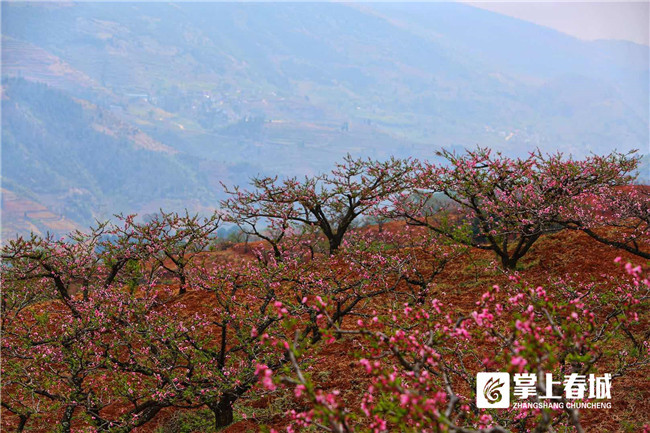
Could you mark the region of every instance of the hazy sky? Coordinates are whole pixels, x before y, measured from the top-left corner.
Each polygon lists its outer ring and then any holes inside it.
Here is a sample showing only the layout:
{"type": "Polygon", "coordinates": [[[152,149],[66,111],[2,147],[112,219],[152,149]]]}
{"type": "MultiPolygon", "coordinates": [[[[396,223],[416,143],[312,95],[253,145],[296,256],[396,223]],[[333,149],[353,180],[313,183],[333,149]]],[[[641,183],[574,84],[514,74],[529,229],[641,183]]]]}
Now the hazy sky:
{"type": "Polygon", "coordinates": [[[543,25],[586,40],[603,39],[622,39],[649,45],[650,19],[650,0],[632,2],[628,1],[577,1],[547,2],[519,0],[507,2],[483,1],[472,1],[466,2],[472,5],[543,25]]]}
{"type": "MultiPolygon", "coordinates": [[[[529,0],[501,1],[487,0],[455,0],[485,9],[543,25],[585,40],[606,39],[623,39],[650,46],[650,0],[638,0],[632,1],[626,0],[592,1],[576,0],[548,1],[529,0]]],[[[435,2],[444,0],[325,0],[330,1],[372,2],[413,1],[435,2]]],[[[272,2],[277,0],[252,0],[254,1],[272,2]]],[[[297,0],[310,2],[323,0],[297,0]]],[[[234,0],[247,2],[251,0],[234,0]]],[[[278,0],[281,1],[296,1],[296,0],[278,0]]],[[[79,0],[83,1],[97,1],[95,0],[79,0]]],[[[214,0],[198,0],[202,1],[216,1],[214,0]]],[[[117,0],[121,1],[134,1],[132,0],[117,0]]]]}

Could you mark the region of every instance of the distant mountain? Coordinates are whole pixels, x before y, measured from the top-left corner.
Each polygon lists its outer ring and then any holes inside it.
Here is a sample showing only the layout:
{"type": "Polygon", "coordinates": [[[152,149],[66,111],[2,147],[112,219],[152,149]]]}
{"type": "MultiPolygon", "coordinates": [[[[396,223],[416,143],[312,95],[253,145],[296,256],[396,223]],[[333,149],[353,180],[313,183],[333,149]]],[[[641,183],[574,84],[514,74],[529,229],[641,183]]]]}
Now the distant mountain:
{"type": "Polygon", "coordinates": [[[157,203],[191,204],[196,209],[216,204],[220,180],[239,183],[256,173],[290,175],[322,171],[347,153],[383,158],[392,155],[431,158],[439,147],[491,146],[513,154],[523,154],[537,147],[580,155],[637,148],[648,152],[648,47],[615,41],[584,42],[543,27],[458,3],[161,3],[157,2],[115,3],[95,2],[61,3],[2,2],[3,76],[48,84],[48,91],[15,80],[3,86],[3,181],[21,188],[48,206],[57,204],[69,189],[87,191],[83,212],[66,206],[62,213],[76,222],[110,214],[114,208],[141,212],[157,203]],[[51,114],[36,106],[49,103],[51,114]],[[5,129],[11,149],[5,153],[5,129]],[[29,93],[43,93],[41,103],[29,93]]]}
{"type": "Polygon", "coordinates": [[[45,85],[20,79],[5,79],[2,83],[3,88],[2,109],[3,122],[2,137],[2,153],[3,185],[15,194],[27,189],[42,204],[73,221],[88,224],[108,213],[144,208],[148,202],[163,199],[188,201],[214,199],[215,195],[208,189],[206,176],[199,168],[199,160],[190,156],[176,157],[177,152],[155,141],[139,130],[121,123],[98,108],[74,99],[45,85]]]}

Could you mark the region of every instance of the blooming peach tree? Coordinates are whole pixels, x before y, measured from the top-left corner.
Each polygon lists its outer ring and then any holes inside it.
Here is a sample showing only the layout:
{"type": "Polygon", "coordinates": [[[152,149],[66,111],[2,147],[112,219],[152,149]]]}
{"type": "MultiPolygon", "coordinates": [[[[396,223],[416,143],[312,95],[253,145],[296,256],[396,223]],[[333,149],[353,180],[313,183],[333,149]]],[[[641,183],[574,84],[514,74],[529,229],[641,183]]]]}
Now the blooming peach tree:
{"type": "Polygon", "coordinates": [[[281,181],[276,177],[260,177],[252,179],[253,190],[249,191],[236,187],[231,190],[225,187],[226,191],[231,197],[221,202],[221,207],[227,211],[227,219],[235,223],[244,231],[266,240],[273,248],[277,257],[281,256],[279,244],[285,237],[285,232],[295,224],[318,228],[328,241],[329,253],[333,254],[340,246],[346,233],[356,219],[390,196],[403,190],[408,187],[412,170],[411,161],[392,158],[384,162],[361,159],[355,159],[348,155],[342,163],[337,164],[331,173],[306,177],[302,181],[297,178],[291,178],[281,181]]]}
{"type": "Polygon", "coordinates": [[[510,158],[486,148],[479,148],[460,155],[444,150],[439,154],[447,160],[448,165],[439,165],[425,162],[418,168],[413,185],[415,192],[399,194],[394,197],[394,206],[387,213],[394,217],[401,217],[409,224],[424,227],[476,248],[494,251],[505,269],[515,269],[517,263],[543,234],[560,230],[567,217],[567,210],[573,208],[574,203],[596,194],[609,194],[613,187],[630,183],[638,160],[630,155],[614,153],[607,156],[593,156],[580,160],[565,158],[562,154],[544,155],[538,151],[525,158],[510,158]],[[437,195],[443,195],[448,205],[441,208],[431,207],[437,195]],[[472,225],[477,234],[473,235],[458,228],[461,223],[472,225]]]}
{"type": "Polygon", "coordinates": [[[614,385],[623,374],[647,371],[650,361],[650,344],[647,333],[650,281],[640,267],[626,264],[627,277],[612,277],[610,282],[588,284],[559,281],[550,283],[548,288],[529,286],[513,275],[506,287],[494,286],[476,302],[476,309],[466,314],[450,312],[441,301],[434,299],[423,306],[396,305],[390,313],[359,324],[358,329],[336,330],[363,340],[358,362],[371,380],[358,405],[351,405],[341,399],[339,390],[320,390],[300,364],[300,348],[288,341],[291,369],[274,377],[267,377],[267,386],[286,386],[294,390],[295,395],[311,404],[311,409],[289,413],[294,422],[287,430],[315,427],[334,432],[370,431],[375,432],[403,431],[424,432],[550,432],[562,425],[569,431],[584,432],[580,410],[567,403],[612,397],[607,392],[593,388],[592,383],[599,377],[614,385]],[[512,400],[527,399],[532,403],[561,402],[563,406],[481,409],[476,404],[476,372],[506,371],[512,374],[516,383],[526,385],[513,391],[512,400]],[[584,378],[584,384],[571,387],[566,383],[584,378]]]}
{"type": "Polygon", "coordinates": [[[607,193],[593,194],[584,203],[575,203],[569,216],[563,224],[568,228],[582,231],[597,241],[626,251],[646,259],[650,259],[650,186],[638,185],[612,190],[608,190],[607,193]]]}
{"type": "Polygon", "coordinates": [[[217,429],[233,422],[233,405],[257,385],[259,365],[272,372],[289,362],[284,344],[289,331],[281,324],[292,323],[290,330],[307,349],[319,343],[327,329],[344,326],[376,297],[394,291],[401,278],[402,258],[385,258],[367,242],[343,244],[344,255],[320,256],[306,262],[298,255],[287,254],[281,259],[245,260],[214,264],[184,256],[201,252],[187,246],[185,234],[197,223],[193,218],[171,217],[136,225],[128,216],[116,226],[105,226],[108,238],[85,244],[36,238],[18,241],[3,249],[2,347],[3,409],[17,417],[18,431],[54,423],[62,433],[83,430],[127,433],[153,420],[163,408],[196,408],[207,406],[213,411],[217,429]],[[166,275],[155,270],[175,270],[164,259],[176,263],[184,257],[185,292],[174,294],[172,286],[160,282],[166,275]],[[139,271],[128,265],[134,261],[139,264],[139,271]]]}
{"type": "Polygon", "coordinates": [[[173,212],[168,214],[162,210],[146,223],[136,223],[133,217],[118,216],[119,221],[123,223],[123,227],[117,226],[116,232],[121,239],[128,239],[145,251],[146,256],[143,262],[151,271],[163,270],[172,275],[178,280],[180,294],[185,293],[188,286],[188,270],[191,266],[191,262],[215,239],[211,236],[218,228],[221,221],[221,216],[215,212],[211,216],[202,218],[197,215],[191,215],[186,211],[184,215],[173,212]]]}

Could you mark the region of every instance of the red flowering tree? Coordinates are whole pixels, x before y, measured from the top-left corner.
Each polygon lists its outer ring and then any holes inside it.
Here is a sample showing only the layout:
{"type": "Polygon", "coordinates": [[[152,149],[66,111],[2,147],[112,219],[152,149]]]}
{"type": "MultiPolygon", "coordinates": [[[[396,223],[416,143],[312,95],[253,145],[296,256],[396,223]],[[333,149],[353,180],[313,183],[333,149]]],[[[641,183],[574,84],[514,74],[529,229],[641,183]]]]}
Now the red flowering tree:
{"type": "Polygon", "coordinates": [[[54,423],[65,433],[81,428],[126,433],[150,421],[164,408],[196,408],[207,406],[214,411],[216,428],[233,422],[233,405],[258,383],[257,366],[273,371],[290,361],[286,354],[287,329],[279,324],[288,321],[306,349],[321,341],[324,330],[343,325],[345,320],[377,296],[394,291],[401,278],[399,259],[387,259],[364,243],[344,246],[345,255],[323,256],[305,263],[297,256],[287,255],[281,260],[251,260],[212,266],[188,259],[183,270],[190,292],[173,296],[170,287],[159,284],[162,274],[143,270],[161,268],[160,259],[178,253],[165,250],[174,245],[195,255],[176,239],[179,218],[165,219],[172,228],[161,228],[159,219],[145,224],[134,224],[129,217],[118,226],[105,227],[111,235],[103,248],[91,248],[77,260],[64,252],[87,246],[34,238],[32,243],[22,240],[3,249],[2,342],[3,409],[17,416],[19,430],[54,423]],[[82,275],[86,296],[82,296],[74,285],[82,275]],[[187,307],[190,295],[201,299],[200,306],[187,307]],[[141,264],[137,272],[127,265],[126,257],[141,264]],[[115,273],[116,262],[124,262],[115,273]],[[56,253],[38,254],[41,250],[56,253]]]}
{"type": "Polygon", "coordinates": [[[575,203],[573,209],[573,215],[569,216],[564,224],[567,228],[580,230],[599,242],[621,249],[646,259],[650,259],[650,186],[636,185],[623,189],[609,190],[603,194],[594,194],[584,203],[575,203]]]}
{"type": "Polygon", "coordinates": [[[444,150],[439,154],[449,162],[443,166],[427,163],[422,164],[414,178],[415,194],[401,194],[396,197],[390,215],[404,218],[408,224],[422,226],[460,242],[477,248],[494,251],[505,269],[514,269],[517,263],[543,234],[559,230],[567,217],[567,210],[573,208],[575,202],[597,194],[610,194],[613,187],[630,184],[638,160],[632,156],[615,153],[605,156],[593,156],[580,160],[565,158],[562,154],[544,155],[539,151],[524,159],[507,157],[487,149],[479,148],[460,155],[444,150]],[[436,194],[444,196],[449,204],[444,210],[432,205],[436,199],[436,194]],[[458,227],[462,222],[476,231],[475,235],[458,227]]]}
{"type": "MultiPolygon", "coordinates": [[[[201,324],[190,318],[180,322],[177,308],[166,308],[166,300],[172,296],[167,289],[156,286],[156,264],[162,254],[183,256],[188,248],[176,234],[185,230],[193,231],[195,220],[168,216],[168,222],[175,227],[160,229],[160,222],[151,222],[150,226],[134,224],[131,216],[124,218],[122,226],[102,224],[88,235],[74,233],[70,241],[35,237],[12,241],[2,249],[2,346],[3,408],[19,417],[18,430],[22,431],[28,423],[37,425],[56,424],[61,432],[69,432],[76,426],[92,425],[99,431],[127,432],[151,420],[162,408],[174,405],[190,405],[193,400],[179,400],[178,388],[183,385],[183,374],[199,379],[200,366],[210,366],[208,360],[188,356],[194,349],[194,338],[185,327],[199,328],[201,324]],[[157,236],[140,236],[143,232],[147,234],[157,232],[157,236]]],[[[201,383],[192,381],[194,388],[201,383]]]]}
{"type": "Polygon", "coordinates": [[[357,329],[337,330],[365,340],[359,362],[371,379],[359,407],[351,406],[341,399],[337,390],[327,392],[315,386],[298,362],[300,351],[292,345],[288,355],[292,361],[291,370],[268,381],[269,386],[284,385],[294,389],[294,394],[312,404],[309,410],[289,413],[295,423],[287,429],[313,427],[332,432],[370,431],[376,433],[393,431],[479,433],[502,433],[512,431],[555,431],[554,426],[561,424],[576,432],[584,432],[579,410],[565,403],[608,397],[607,392],[599,392],[593,383],[598,375],[610,386],[621,376],[632,371],[642,371],[650,366],[650,343],[641,323],[647,323],[650,298],[650,283],[641,268],[627,264],[628,278],[612,278],[604,284],[587,284],[559,281],[548,290],[527,286],[514,276],[506,289],[495,286],[478,300],[476,310],[466,315],[455,315],[447,310],[442,302],[434,300],[422,307],[397,306],[387,315],[374,318],[357,329]],[[552,401],[564,403],[564,408],[481,409],[476,406],[476,372],[509,371],[524,390],[513,390],[512,399],[529,399],[533,403],[552,401]],[[585,381],[582,385],[568,388],[562,376],[585,381]]]}
{"type": "Polygon", "coordinates": [[[104,237],[110,230],[106,222],[93,229],[87,234],[76,232],[72,233],[68,242],[65,238],[55,239],[50,235],[44,239],[33,234],[28,238],[21,237],[10,241],[2,250],[2,256],[3,262],[10,265],[11,272],[9,277],[12,282],[22,281],[27,282],[42,279],[49,282],[55,290],[57,296],[64,302],[70,302],[73,293],[81,291],[87,299],[89,282],[102,279],[105,286],[112,284],[115,277],[125,265],[131,256],[130,251],[122,250],[118,253],[114,247],[115,259],[109,263],[104,263],[95,252],[105,246],[104,237]]]}
{"type": "Polygon", "coordinates": [[[308,177],[301,181],[296,178],[290,178],[280,182],[277,177],[253,178],[251,183],[254,189],[250,191],[241,190],[238,186],[231,190],[224,186],[230,198],[221,202],[221,207],[228,212],[227,220],[235,223],[245,232],[258,236],[271,244],[277,257],[281,256],[279,245],[285,235],[286,230],[295,224],[318,228],[328,241],[330,255],[337,251],[346,233],[357,218],[392,195],[401,191],[408,187],[412,170],[411,161],[392,158],[385,162],[360,159],[355,159],[348,155],[330,174],[308,177]]]}
{"type": "MultiPolygon", "coordinates": [[[[376,260],[386,267],[393,267],[393,272],[398,275],[402,283],[393,293],[410,304],[423,304],[435,290],[435,279],[446,267],[452,261],[467,253],[467,247],[454,242],[432,231],[407,225],[392,228],[388,230],[377,228],[354,230],[343,244],[347,246],[346,251],[350,250],[357,251],[364,250],[373,251],[376,260]]],[[[342,259],[348,260],[347,253],[342,259]]]]}
{"type": "Polygon", "coordinates": [[[184,215],[173,212],[168,213],[161,211],[150,220],[145,223],[136,223],[133,217],[118,216],[123,223],[122,227],[117,226],[115,231],[120,239],[127,239],[146,251],[145,261],[150,273],[159,270],[163,270],[177,278],[179,285],[179,294],[185,293],[188,286],[188,270],[193,260],[197,257],[197,253],[202,252],[215,239],[211,236],[218,228],[222,217],[217,212],[208,217],[202,218],[197,215],[191,215],[186,211],[184,215]]]}
{"type": "Polygon", "coordinates": [[[215,398],[205,402],[215,412],[216,427],[222,427],[233,421],[233,405],[257,383],[259,377],[250,373],[255,370],[266,383],[266,376],[288,364],[286,339],[290,338],[307,351],[322,340],[327,331],[343,325],[346,318],[356,314],[376,297],[394,292],[401,279],[401,265],[399,259],[385,258],[366,242],[344,243],[341,245],[342,254],[318,257],[306,262],[295,256],[286,255],[280,260],[273,259],[252,261],[237,266],[227,265],[199,272],[204,277],[199,286],[213,295],[216,303],[206,315],[215,343],[213,347],[200,349],[212,359],[216,359],[218,368],[230,371],[219,383],[219,391],[212,394],[215,398]]]}

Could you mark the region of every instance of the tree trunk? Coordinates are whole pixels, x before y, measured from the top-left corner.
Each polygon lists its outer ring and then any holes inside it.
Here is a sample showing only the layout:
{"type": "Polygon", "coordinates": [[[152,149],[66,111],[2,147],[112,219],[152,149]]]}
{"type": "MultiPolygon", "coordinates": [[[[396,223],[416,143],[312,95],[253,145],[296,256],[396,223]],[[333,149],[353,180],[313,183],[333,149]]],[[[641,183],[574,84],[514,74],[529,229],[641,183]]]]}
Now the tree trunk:
{"type": "Polygon", "coordinates": [[[186,277],[183,270],[182,269],[180,275],[179,273],[179,277],[180,285],[179,294],[183,294],[186,293],[186,277]]]}
{"type": "Polygon", "coordinates": [[[282,254],[280,250],[277,245],[277,244],[273,243],[272,246],[274,253],[274,257],[275,257],[277,261],[282,261],[282,254]]]}
{"type": "Polygon", "coordinates": [[[213,402],[208,404],[208,407],[213,411],[215,418],[215,428],[218,429],[230,425],[233,421],[234,417],[232,405],[236,400],[236,396],[229,394],[224,394],[218,402],[213,402]]]}
{"type": "Polygon", "coordinates": [[[67,406],[64,411],[63,415],[60,422],[60,431],[63,433],[70,433],[71,431],[71,422],[74,411],[74,406],[67,406]]]}
{"type": "Polygon", "coordinates": [[[19,415],[19,420],[20,418],[19,424],[17,430],[19,433],[23,432],[26,424],[28,420],[28,416],[24,415],[19,415]]]}
{"type": "Polygon", "coordinates": [[[503,269],[514,270],[516,270],[516,267],[518,260],[517,258],[512,258],[510,257],[506,254],[500,256],[501,260],[503,269]]]}
{"type": "Polygon", "coordinates": [[[343,236],[337,234],[328,239],[329,243],[329,251],[330,255],[334,255],[338,250],[342,242],[342,240],[343,236]]]}

